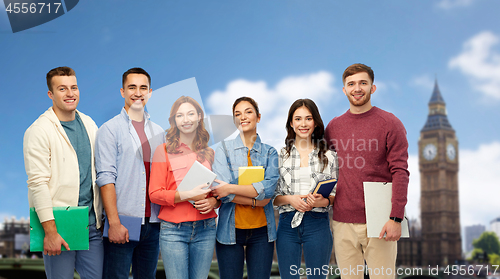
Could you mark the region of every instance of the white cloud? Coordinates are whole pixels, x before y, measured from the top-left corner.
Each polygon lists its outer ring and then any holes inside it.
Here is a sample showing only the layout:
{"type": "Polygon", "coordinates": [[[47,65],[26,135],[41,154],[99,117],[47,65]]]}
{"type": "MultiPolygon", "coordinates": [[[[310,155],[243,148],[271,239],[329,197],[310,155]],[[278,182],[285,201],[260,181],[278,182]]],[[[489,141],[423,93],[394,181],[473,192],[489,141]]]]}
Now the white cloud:
{"type": "MultiPolygon", "coordinates": [[[[343,99],[340,90],[335,89],[333,75],[327,72],[318,72],[312,74],[283,78],[273,89],[264,81],[251,81],[240,79],[229,82],[224,91],[214,91],[208,98],[207,109],[211,114],[223,114],[230,115],[232,104],[237,97],[248,96],[254,98],[259,104],[262,116],[258,129],[264,141],[278,148],[283,146],[285,135],[284,124],[290,104],[298,98],[312,98],[323,113],[343,99]]],[[[480,223],[488,225],[491,220],[500,215],[500,208],[498,201],[500,194],[500,148],[500,142],[482,145],[476,150],[461,149],[459,154],[460,158],[459,186],[461,222],[462,226],[480,223]]],[[[410,181],[408,191],[407,215],[412,218],[420,217],[420,175],[418,163],[418,154],[410,154],[409,161],[410,181]]],[[[426,81],[425,76],[419,78],[422,86],[433,84],[430,78],[426,81]]]]}
{"type": "MultiPolygon", "coordinates": [[[[481,144],[477,150],[461,149],[459,154],[460,158],[459,173],[459,198],[461,226],[467,226],[480,223],[488,227],[491,220],[500,216],[500,205],[499,201],[500,195],[500,142],[495,142],[488,144],[481,144]]],[[[418,155],[411,154],[409,160],[410,181],[408,191],[408,203],[406,208],[408,216],[412,218],[420,215],[420,174],[418,164],[418,155]]]]}
{"type": "Polygon", "coordinates": [[[321,112],[326,112],[335,99],[335,93],[340,91],[333,88],[334,77],[331,73],[324,71],[298,76],[292,76],[286,77],[279,81],[274,88],[270,88],[265,81],[250,81],[243,79],[239,79],[229,82],[224,91],[215,91],[208,97],[207,107],[210,114],[225,115],[232,115],[231,110],[234,100],[242,96],[248,96],[254,98],[259,105],[260,112],[262,116],[262,120],[259,124],[258,129],[263,141],[278,148],[284,145],[285,134],[285,123],[289,107],[296,99],[303,98],[309,98],[315,101],[321,112]]]}
{"type": "Polygon", "coordinates": [[[436,4],[437,6],[438,7],[447,10],[458,7],[465,7],[470,5],[475,1],[473,0],[442,0],[436,4]]]}
{"type": "Polygon", "coordinates": [[[469,78],[473,87],[487,96],[500,99],[500,54],[497,49],[493,48],[499,43],[500,38],[491,32],[485,31],[476,35],[464,43],[462,53],[450,60],[448,65],[452,69],[458,69],[469,78]]]}
{"type": "Polygon", "coordinates": [[[383,92],[383,93],[391,91],[398,91],[400,90],[400,86],[396,83],[391,81],[387,82],[383,81],[378,80],[380,81],[375,81],[374,84],[376,85],[377,89],[377,93],[383,92]]]}
{"type": "Polygon", "coordinates": [[[480,145],[477,150],[461,150],[459,155],[460,163],[459,179],[461,220],[461,225],[464,226],[480,223],[489,226],[490,221],[500,215],[500,205],[499,201],[500,197],[500,142],[492,142],[494,143],[480,145]]]}
{"type": "Polygon", "coordinates": [[[9,214],[4,212],[0,212],[0,230],[4,229],[3,228],[3,225],[6,220],[11,218],[11,215],[13,214],[9,214]]]}
{"type": "Polygon", "coordinates": [[[376,106],[379,106],[380,104],[384,104],[384,110],[390,111],[392,112],[396,111],[395,108],[390,106],[386,101],[397,93],[402,92],[400,86],[396,82],[390,81],[385,81],[377,80],[373,83],[376,85],[376,92],[374,93],[376,97],[372,96],[372,104],[376,106]]]}
{"type": "MultiPolygon", "coordinates": [[[[391,81],[383,81],[379,80],[375,80],[374,85],[376,85],[376,90],[374,94],[371,98],[372,105],[376,106],[384,110],[398,115],[401,108],[400,106],[395,106],[391,99],[392,99],[399,94],[402,94],[403,91],[398,83],[391,81]]],[[[345,96],[342,96],[344,100],[343,101],[345,105],[349,105],[349,102],[345,96]]]]}
{"type": "Polygon", "coordinates": [[[425,74],[422,75],[418,76],[417,76],[411,79],[411,81],[410,81],[412,85],[420,87],[426,90],[426,94],[433,90],[435,81],[429,75],[425,74]]]}

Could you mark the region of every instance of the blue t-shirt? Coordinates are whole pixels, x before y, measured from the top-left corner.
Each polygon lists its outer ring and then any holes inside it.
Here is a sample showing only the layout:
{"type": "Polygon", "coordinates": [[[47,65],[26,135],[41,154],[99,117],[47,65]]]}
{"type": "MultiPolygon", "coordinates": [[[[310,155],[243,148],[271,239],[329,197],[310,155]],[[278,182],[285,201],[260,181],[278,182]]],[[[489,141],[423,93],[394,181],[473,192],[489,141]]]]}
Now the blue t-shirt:
{"type": "Polygon", "coordinates": [[[89,210],[89,225],[95,224],[96,218],[93,208],[92,172],[91,149],[89,138],[84,125],[77,112],[75,115],[75,120],[71,121],[60,121],[77,155],[80,175],[80,185],[78,206],[88,206],[89,210]]]}

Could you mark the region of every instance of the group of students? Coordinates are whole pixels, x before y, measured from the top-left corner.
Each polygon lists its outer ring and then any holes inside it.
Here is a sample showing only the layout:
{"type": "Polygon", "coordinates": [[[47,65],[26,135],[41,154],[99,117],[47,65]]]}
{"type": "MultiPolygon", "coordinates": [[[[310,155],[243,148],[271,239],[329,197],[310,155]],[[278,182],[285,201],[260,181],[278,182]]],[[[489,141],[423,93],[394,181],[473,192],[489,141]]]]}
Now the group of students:
{"type": "MultiPolygon", "coordinates": [[[[91,118],[76,110],[79,94],[74,71],[66,66],[54,69],[47,74],[48,94],[54,105],[27,129],[24,140],[24,154],[28,182],[30,206],[35,207],[46,234],[44,241],[44,263],[48,278],[72,278],[74,268],[84,278],[128,278],[131,264],[134,278],[155,278],[157,261],[160,249],[167,278],[208,278],[215,245],[220,278],[242,278],[246,261],[248,278],[270,278],[275,242],[281,278],[296,278],[307,274],[307,278],[324,278],[335,239],[337,265],[342,269],[367,263],[369,267],[395,268],[396,242],[400,236],[408,182],[406,133],[402,124],[394,115],[371,106],[370,97],[375,91],[373,72],[367,65],[355,64],[347,68],[343,75],[344,91],[350,102],[350,110],[335,119],[325,128],[316,104],[311,99],[298,99],[291,105],[285,125],[287,134],[284,147],[278,152],[271,146],[262,142],[256,129],[261,117],[257,102],[249,97],[241,97],[234,101],[232,108],[234,123],[240,133],[236,138],[222,142],[215,151],[208,146],[210,136],[204,125],[204,113],[196,99],[184,96],[174,101],[169,116],[170,128],[165,132],[151,120],[144,108],[152,92],[150,75],[141,68],[132,68],[123,74],[121,93],[125,100],[125,105],[120,114],[103,124],[98,130],[91,118]],[[366,237],[363,197],[358,185],[351,185],[352,181],[392,181],[394,185],[391,217],[382,230],[380,239],[370,239],[366,237]],[[52,206],[89,206],[89,251],[71,251],[56,229],[52,206]],[[196,160],[218,176],[213,186],[199,185],[188,191],[177,191],[177,187],[196,160]],[[247,166],[263,166],[265,180],[247,185],[238,185],[238,169],[247,166]],[[121,222],[119,216],[141,217],[140,240],[129,240],[129,231],[121,222]],[[328,198],[310,193],[319,181],[337,177],[339,182],[328,198]],[[108,237],[103,239],[100,233],[102,207],[109,224],[108,237]],[[349,168],[345,160],[353,154],[364,161],[363,167],[349,168]],[[377,146],[361,149],[358,140],[370,138],[377,140],[377,146]],[[300,274],[292,270],[301,266],[302,252],[309,272],[300,274]],[[333,240],[328,212],[334,207],[333,240]],[[274,217],[274,207],[279,210],[280,218],[277,230],[274,217]],[[69,251],[61,251],[61,244],[69,251]]],[[[364,273],[351,274],[350,269],[342,278],[362,278],[364,273]]]]}

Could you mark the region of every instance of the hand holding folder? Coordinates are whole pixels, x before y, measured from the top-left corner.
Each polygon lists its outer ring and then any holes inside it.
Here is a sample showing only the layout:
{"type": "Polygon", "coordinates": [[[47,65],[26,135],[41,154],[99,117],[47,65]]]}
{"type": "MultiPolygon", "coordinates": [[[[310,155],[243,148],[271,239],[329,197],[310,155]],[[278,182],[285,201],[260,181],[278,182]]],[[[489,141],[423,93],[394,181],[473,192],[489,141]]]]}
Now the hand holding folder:
{"type": "Polygon", "coordinates": [[[200,200],[205,199],[210,191],[211,191],[210,186],[211,185],[207,182],[208,183],[201,184],[195,187],[190,190],[184,191],[179,191],[179,198],[182,200],[187,201],[194,205],[194,202],[200,200]]]}
{"type": "Polygon", "coordinates": [[[325,198],[329,198],[330,195],[334,188],[337,183],[337,179],[333,178],[325,180],[322,181],[319,181],[316,186],[312,192],[312,194],[320,194],[325,198]]]}
{"type": "MultiPolygon", "coordinates": [[[[128,231],[128,236],[127,242],[129,241],[128,240],[135,241],[139,241],[140,239],[140,235],[142,222],[142,218],[140,217],[136,217],[121,215],[119,215],[120,222],[128,231]]],[[[108,219],[106,216],[103,233],[103,237],[108,237],[109,239],[109,224],[108,219]]]]}
{"type": "Polygon", "coordinates": [[[187,173],[177,187],[181,200],[186,200],[194,205],[195,200],[198,200],[200,195],[207,194],[211,191],[210,186],[216,178],[216,174],[197,161],[195,161],[187,173]]]}
{"type": "MultiPolygon", "coordinates": [[[[68,206],[66,207],[54,207],[53,210],[57,231],[60,236],[65,240],[71,250],[89,250],[89,232],[88,225],[89,215],[87,206],[68,206]]],[[[33,206],[30,210],[30,252],[40,252],[44,251],[44,244],[45,232],[33,206]]],[[[62,245],[61,250],[64,251],[68,250],[62,245]]]]}
{"type": "Polygon", "coordinates": [[[211,186],[210,188],[212,192],[212,195],[218,199],[224,198],[225,197],[232,193],[231,192],[229,188],[230,186],[230,184],[220,180],[216,179],[215,178],[214,182],[219,184],[215,186],[211,186]]]}
{"type": "Polygon", "coordinates": [[[265,169],[261,166],[251,166],[247,167],[239,167],[238,178],[238,185],[233,184],[229,184],[225,182],[216,179],[215,182],[220,184],[212,188],[212,194],[219,199],[227,196],[232,193],[231,187],[236,187],[239,185],[250,185],[253,183],[259,182],[264,180],[265,169]]]}
{"type": "MultiPolygon", "coordinates": [[[[390,216],[392,205],[392,183],[388,182],[363,182],[364,190],[365,208],[367,227],[367,236],[370,238],[379,238],[390,216]]],[[[405,215],[401,224],[401,238],[409,238],[409,232],[408,221],[406,217],[406,210],[405,215]]]]}
{"type": "MultiPolygon", "coordinates": [[[[312,189],[311,193],[303,198],[304,202],[306,202],[307,206],[306,205],[294,202],[293,207],[299,211],[294,214],[291,223],[291,227],[294,228],[298,227],[301,223],[304,213],[304,211],[308,211],[311,210],[315,203],[315,198],[311,197],[310,195],[321,194],[324,198],[328,199],[335,186],[338,180],[333,178],[324,180],[319,181],[316,186],[312,189]]],[[[322,176],[321,179],[325,179],[322,176]]]]}

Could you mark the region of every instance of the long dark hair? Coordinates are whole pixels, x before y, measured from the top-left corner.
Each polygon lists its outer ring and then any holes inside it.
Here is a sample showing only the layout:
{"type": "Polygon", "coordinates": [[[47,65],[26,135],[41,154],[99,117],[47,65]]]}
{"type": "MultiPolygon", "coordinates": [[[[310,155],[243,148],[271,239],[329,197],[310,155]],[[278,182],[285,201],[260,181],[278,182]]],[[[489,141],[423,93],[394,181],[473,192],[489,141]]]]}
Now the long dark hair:
{"type": "Polygon", "coordinates": [[[201,164],[205,159],[212,164],[214,160],[214,150],[208,147],[208,143],[210,136],[206,129],[205,129],[203,120],[204,118],[204,114],[202,109],[198,102],[192,98],[188,96],[182,96],[176,100],[172,106],[169,119],[170,127],[167,131],[166,140],[166,149],[167,153],[174,154],[181,153],[178,149],[180,145],[179,141],[180,137],[180,132],[176,124],[175,120],[175,116],[180,106],[184,103],[189,103],[193,105],[201,119],[196,130],[197,135],[193,142],[193,150],[197,155],[197,159],[201,164]]]}
{"type": "Polygon", "coordinates": [[[250,97],[245,96],[237,98],[233,104],[232,111],[234,117],[234,115],[235,107],[241,102],[245,101],[250,103],[254,108],[256,112],[257,117],[260,115],[258,105],[256,101],[250,97]]]}
{"type": "Polygon", "coordinates": [[[287,135],[285,141],[286,158],[290,155],[291,148],[295,142],[296,134],[294,130],[291,125],[293,119],[293,115],[296,110],[301,107],[305,107],[311,112],[314,122],[316,126],[311,136],[311,140],[314,145],[319,151],[318,156],[319,160],[322,165],[321,170],[324,170],[328,163],[328,159],[325,154],[328,150],[326,142],[324,138],[324,125],[319,113],[319,111],[316,105],[313,100],[307,99],[297,99],[291,106],[289,110],[286,125],[287,135]]]}

